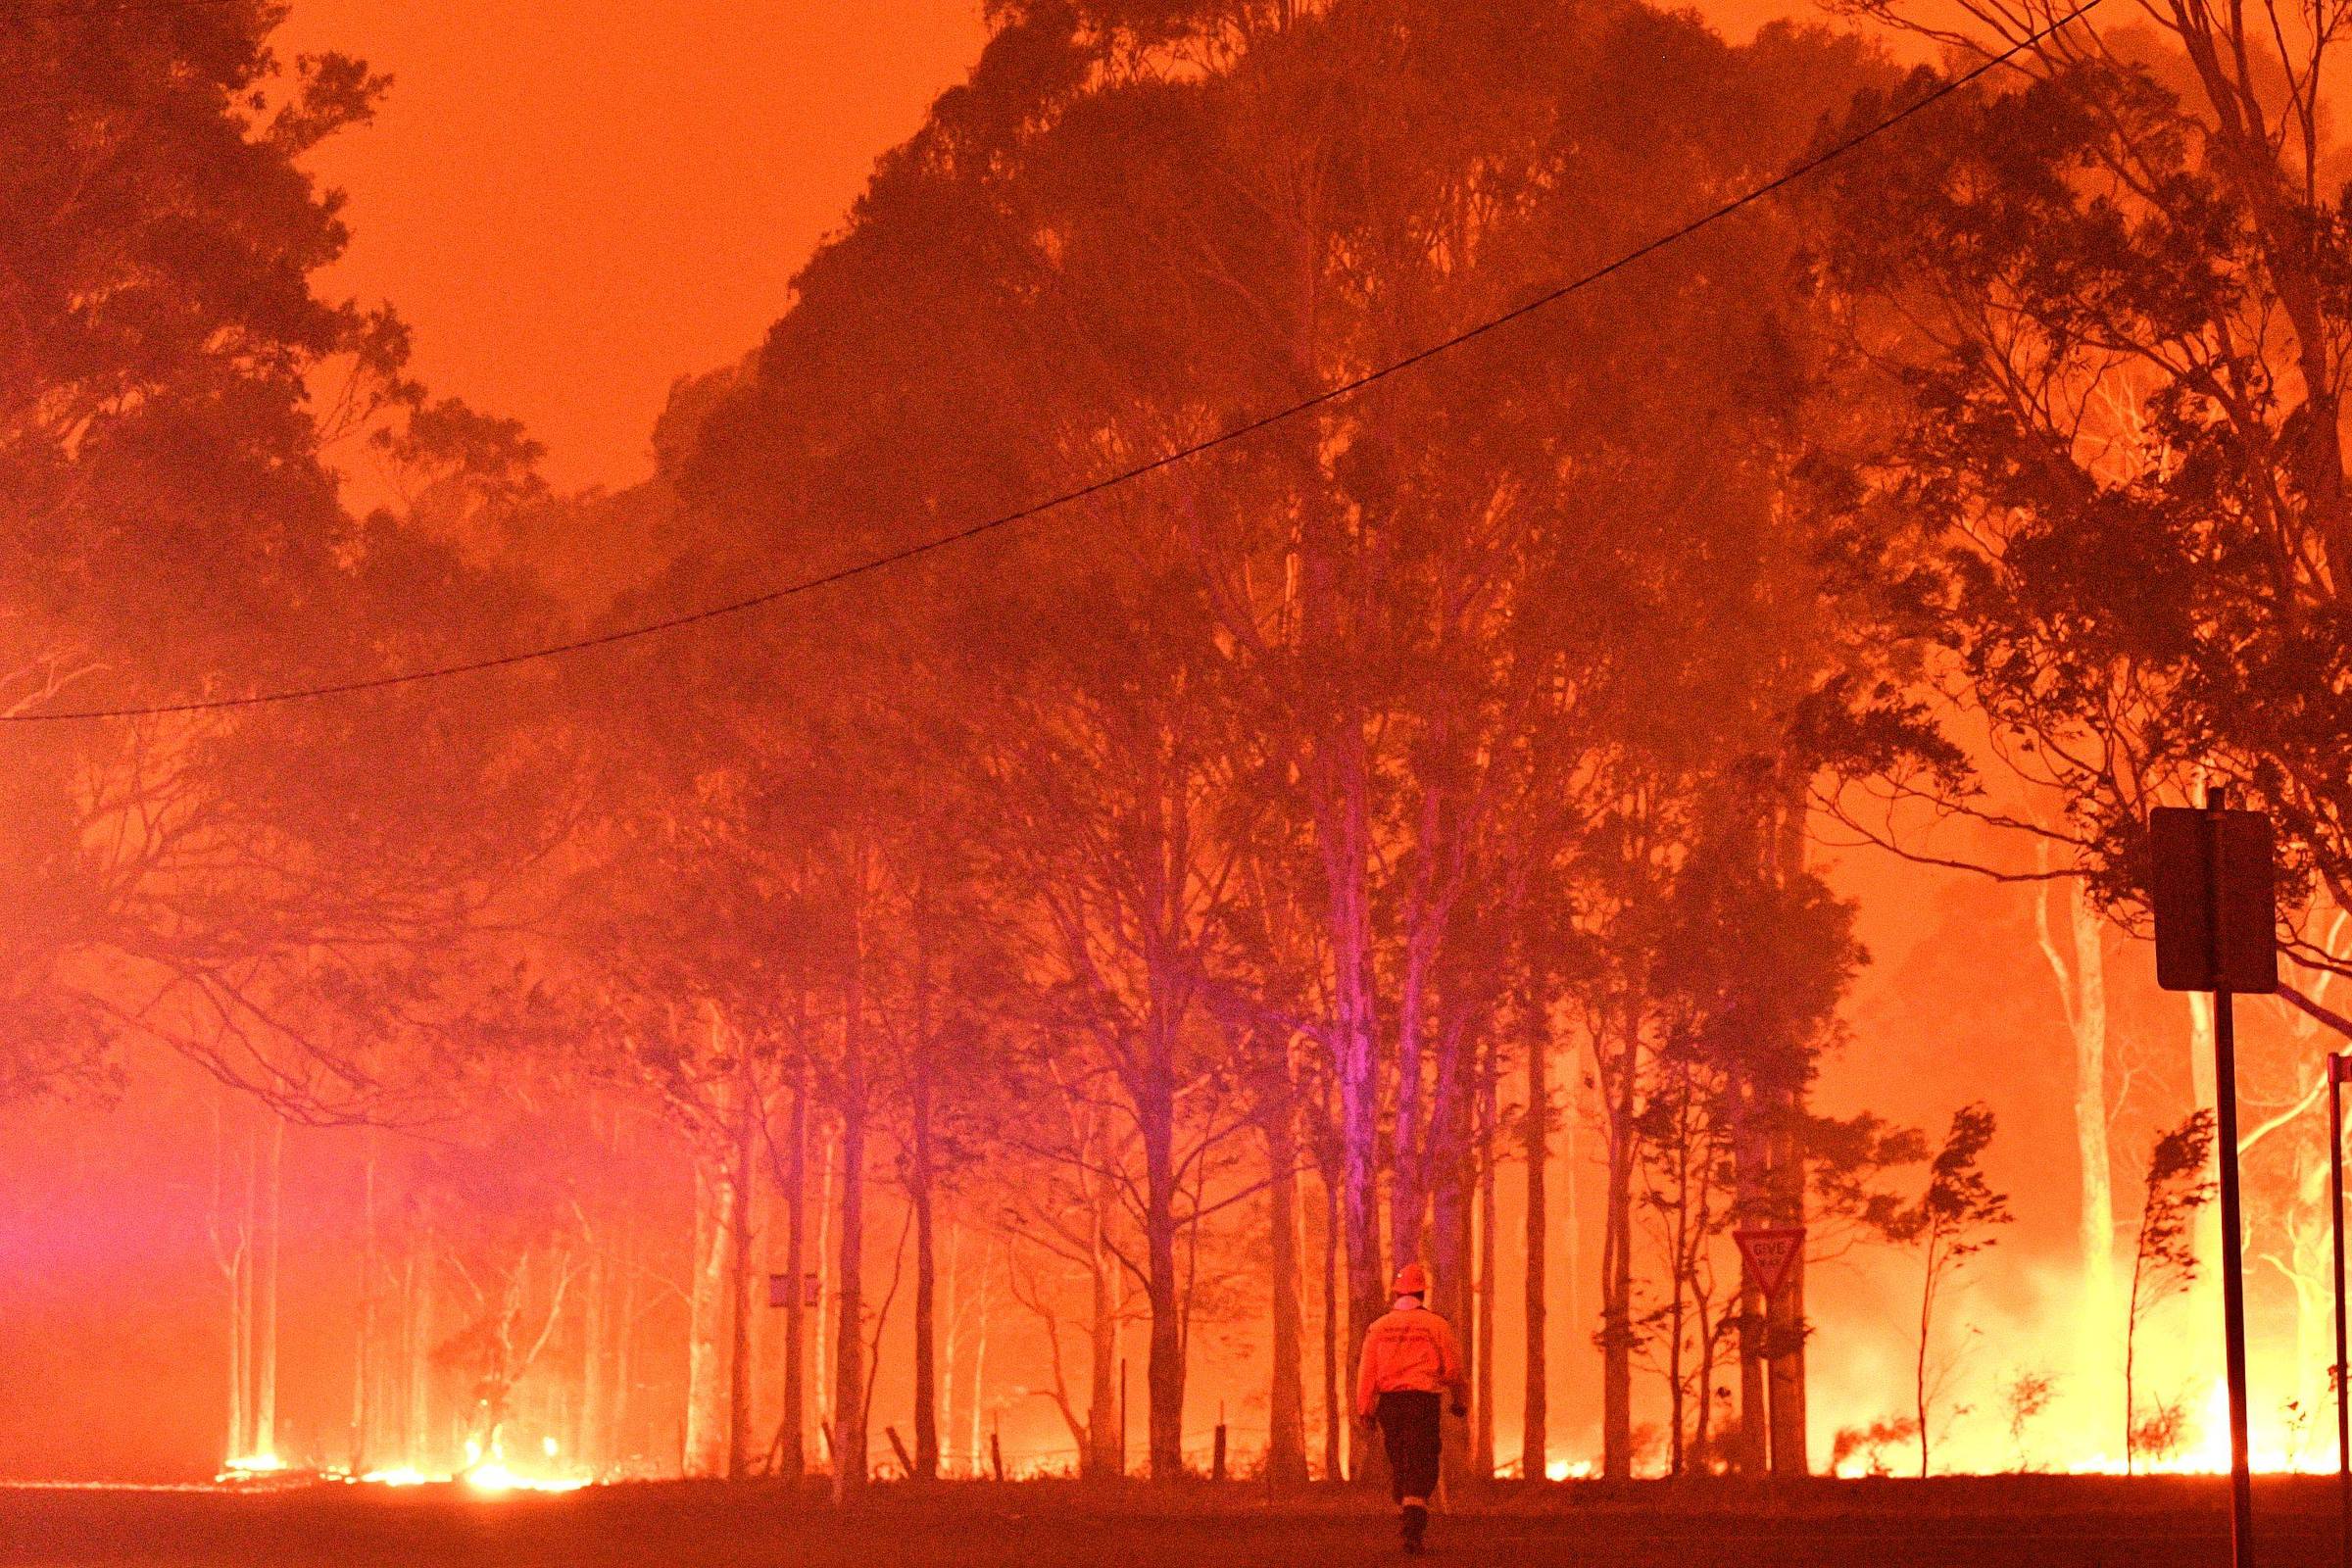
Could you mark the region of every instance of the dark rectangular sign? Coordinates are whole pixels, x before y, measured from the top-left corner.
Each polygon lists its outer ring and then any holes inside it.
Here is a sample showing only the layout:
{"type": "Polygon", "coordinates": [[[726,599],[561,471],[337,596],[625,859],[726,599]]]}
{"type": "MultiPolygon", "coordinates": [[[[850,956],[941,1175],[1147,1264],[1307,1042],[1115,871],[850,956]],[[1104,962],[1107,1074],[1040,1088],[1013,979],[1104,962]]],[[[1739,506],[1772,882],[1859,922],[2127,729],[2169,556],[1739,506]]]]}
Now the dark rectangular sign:
{"type": "Polygon", "coordinates": [[[2269,817],[2258,811],[2159,808],[2150,814],[2150,835],[2158,982],[2166,990],[2270,994],[2278,989],[2274,837],[2269,817]]]}

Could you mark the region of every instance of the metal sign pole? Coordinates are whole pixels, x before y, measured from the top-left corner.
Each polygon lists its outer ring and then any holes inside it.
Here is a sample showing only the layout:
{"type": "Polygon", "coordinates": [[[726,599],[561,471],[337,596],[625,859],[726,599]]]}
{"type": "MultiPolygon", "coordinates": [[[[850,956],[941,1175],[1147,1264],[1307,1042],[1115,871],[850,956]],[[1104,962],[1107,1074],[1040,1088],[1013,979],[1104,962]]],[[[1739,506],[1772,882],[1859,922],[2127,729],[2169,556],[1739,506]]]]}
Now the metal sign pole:
{"type": "Polygon", "coordinates": [[[2225,1344],[2231,1457],[2232,1561],[2238,1568],[2251,1568],[2254,1558],[2249,1458],[2242,1212],[2239,1165],[2233,995],[2266,995],[2278,990],[2276,832],[2261,811],[2229,810],[2225,789],[2209,789],[2201,807],[2158,807],[2149,814],[2149,889],[2154,916],[2158,986],[2169,991],[2211,993],[2213,1002],[2225,1344]]]}
{"type": "Polygon", "coordinates": [[[2338,1432],[2339,1485],[2339,1565],[2352,1568],[2352,1405],[2347,1402],[2347,1333],[2342,1087],[2352,1056],[2338,1054],[2329,1055],[2327,1066],[2329,1100],[2330,1211],[2333,1250],[2334,1385],[2338,1432]]]}
{"type": "Polygon", "coordinates": [[[2211,905],[2212,972],[2217,982],[2213,991],[2226,1364],[2231,1459],[2232,1561],[2236,1568],[2251,1568],[2254,1562],[2252,1498],[2249,1460],[2248,1396],[2232,995],[2225,981],[2221,812],[2226,807],[2226,791],[2208,790],[2204,827],[2211,905]]]}
{"type": "Polygon", "coordinates": [[[2249,1458],[2248,1383],[2235,1093],[2232,1082],[2234,1071],[2233,1009],[2230,991],[2214,993],[2220,1186],[2227,1377],[2231,1468],[2233,1561],[2237,1568],[2253,1568],[2252,1508],[2249,1458]]]}

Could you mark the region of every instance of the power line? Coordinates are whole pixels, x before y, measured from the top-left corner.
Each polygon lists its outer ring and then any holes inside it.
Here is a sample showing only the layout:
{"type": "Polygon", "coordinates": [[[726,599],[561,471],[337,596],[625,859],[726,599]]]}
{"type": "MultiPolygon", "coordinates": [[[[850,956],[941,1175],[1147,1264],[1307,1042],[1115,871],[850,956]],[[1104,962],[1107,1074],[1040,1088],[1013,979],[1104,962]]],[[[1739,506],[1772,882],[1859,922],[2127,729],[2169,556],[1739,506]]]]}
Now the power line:
{"type": "Polygon", "coordinates": [[[1511,326],[1800,181],[1964,88],[2097,8],[2103,0],[2087,0],[1878,122],[1703,214],[1501,314],[1366,372],[1162,454],[1015,510],[848,565],[736,600],[603,633],[498,656],[333,683],[168,704],[0,714],[0,722],[57,722],[157,716],[233,710],[357,694],[508,668],[641,640],[743,613],[896,566],[1088,500],[1333,404],[1511,326]]]}

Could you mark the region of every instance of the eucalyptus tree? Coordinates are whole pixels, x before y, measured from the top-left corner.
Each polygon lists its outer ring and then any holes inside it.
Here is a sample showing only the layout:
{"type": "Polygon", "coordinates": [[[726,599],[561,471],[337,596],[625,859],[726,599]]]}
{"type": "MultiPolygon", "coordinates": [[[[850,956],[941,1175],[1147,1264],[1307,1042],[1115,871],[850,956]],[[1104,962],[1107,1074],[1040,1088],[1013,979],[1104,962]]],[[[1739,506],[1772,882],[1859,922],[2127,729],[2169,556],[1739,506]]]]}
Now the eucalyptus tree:
{"type": "MultiPolygon", "coordinates": [[[[103,7],[37,7],[12,18],[0,58],[13,89],[0,118],[0,196],[13,216],[0,246],[0,709],[16,715],[181,705],[371,677],[456,651],[501,650],[541,626],[545,608],[526,582],[474,569],[399,509],[361,516],[344,505],[330,462],[337,444],[409,425],[422,393],[404,373],[407,333],[393,315],[325,294],[320,277],[348,242],[339,198],[303,171],[306,154],[370,117],[386,83],[348,56],[277,57],[270,43],[283,7],[239,1],[149,13],[103,7]]],[[[437,986],[427,962],[464,947],[500,867],[545,839],[533,783],[495,770],[535,692],[529,680],[461,716],[420,692],[322,703],[10,726],[6,737],[25,919],[7,932],[0,995],[17,1019],[3,1080],[24,1088],[116,1041],[162,1043],[289,1116],[318,1120],[415,1115],[425,1073],[375,1049],[384,1038],[442,1039],[462,1001],[437,986]]]]}
{"type": "MultiPolygon", "coordinates": [[[[2344,231],[2325,129],[2342,18],[2276,4],[2214,12],[2162,3],[2070,22],[2018,57],[2022,71],[1962,94],[1888,142],[1871,170],[1838,172],[1823,192],[1823,281],[1845,298],[1852,339],[1882,370],[1896,415],[1872,442],[1850,534],[1903,591],[1902,625],[1980,765],[1971,773],[1895,778],[1868,831],[1918,854],[1915,808],[1960,812],[2037,843],[2034,874],[2075,880],[2072,963],[2051,944],[2078,1042],[2077,1101],[2090,1344],[2108,1344],[2125,1309],[2115,1270],[2099,916],[2145,934],[2147,811],[2222,787],[2278,821],[2287,863],[2278,911],[2291,967],[2280,997],[2320,1028],[2349,1032],[2327,988],[2345,970],[2346,871],[2342,432],[2344,231]]],[[[2293,1114],[2258,1122],[2239,1141],[2257,1190],[2255,1225],[2277,1225],[2307,1346],[2326,1338],[2320,1148],[2293,1114]]],[[[1964,56],[2006,46],[2064,15],[2058,8],[1967,5],[1935,20],[1899,4],[1869,8],[1902,25],[1931,26],[1964,56]]],[[[2267,1097],[2305,1110],[2326,1091],[2312,1052],[2265,1050],[2259,1036],[2244,1061],[2267,1097]]],[[[2208,1024],[2192,1016],[2189,1079],[2200,1102],[2212,1095],[2208,1024]]]]}

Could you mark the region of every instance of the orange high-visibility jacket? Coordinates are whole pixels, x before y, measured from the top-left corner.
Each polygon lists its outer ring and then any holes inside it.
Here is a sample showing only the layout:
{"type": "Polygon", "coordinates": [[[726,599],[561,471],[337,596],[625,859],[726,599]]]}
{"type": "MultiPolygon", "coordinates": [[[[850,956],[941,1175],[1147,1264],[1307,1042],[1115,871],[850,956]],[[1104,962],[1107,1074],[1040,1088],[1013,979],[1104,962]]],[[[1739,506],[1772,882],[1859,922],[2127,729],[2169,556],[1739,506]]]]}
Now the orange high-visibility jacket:
{"type": "Polygon", "coordinates": [[[1453,1393],[1458,1400],[1466,1383],[1462,1354],[1452,1330],[1442,1316],[1421,1306],[1392,1310],[1375,1321],[1365,1336],[1359,1370],[1357,1401],[1358,1416],[1370,1418],[1381,1394],[1392,1392],[1453,1393]]]}

